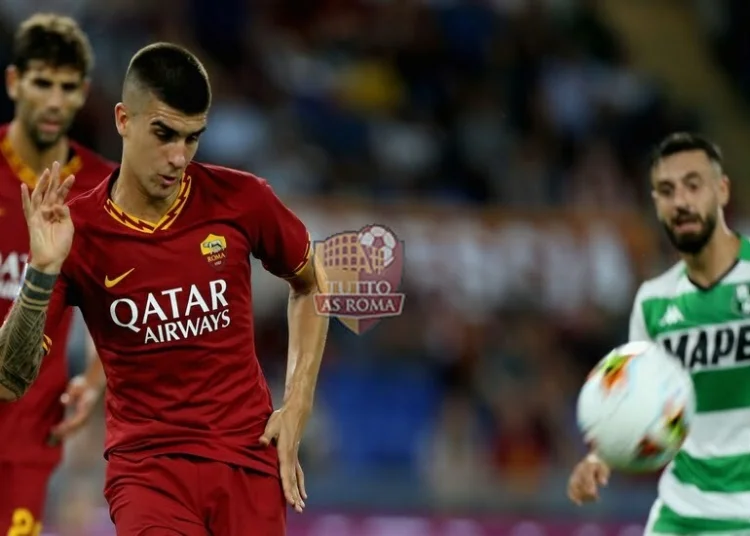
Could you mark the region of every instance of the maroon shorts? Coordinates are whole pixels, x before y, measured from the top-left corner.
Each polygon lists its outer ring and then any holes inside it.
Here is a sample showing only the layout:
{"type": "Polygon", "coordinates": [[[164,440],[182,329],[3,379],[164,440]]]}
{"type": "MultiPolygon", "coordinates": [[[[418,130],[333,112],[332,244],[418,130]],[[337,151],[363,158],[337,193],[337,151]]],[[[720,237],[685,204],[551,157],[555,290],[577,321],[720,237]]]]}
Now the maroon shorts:
{"type": "Polygon", "coordinates": [[[19,536],[41,534],[41,528],[47,491],[47,486],[54,469],[46,466],[0,462],[0,535],[19,536]]]}
{"type": "Polygon", "coordinates": [[[219,462],[190,457],[174,456],[158,456],[137,460],[111,454],[109,459],[104,493],[109,505],[111,518],[115,525],[117,536],[206,536],[210,535],[233,536],[284,536],[286,532],[286,504],[279,478],[219,462]]]}

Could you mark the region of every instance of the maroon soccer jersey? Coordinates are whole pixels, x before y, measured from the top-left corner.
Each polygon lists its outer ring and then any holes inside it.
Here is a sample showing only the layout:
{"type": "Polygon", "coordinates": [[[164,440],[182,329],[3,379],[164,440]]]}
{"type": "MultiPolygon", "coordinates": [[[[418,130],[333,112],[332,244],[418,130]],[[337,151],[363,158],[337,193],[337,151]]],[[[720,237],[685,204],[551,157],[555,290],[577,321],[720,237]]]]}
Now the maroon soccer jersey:
{"type": "MultiPolygon", "coordinates": [[[[5,438],[0,447],[0,460],[14,462],[29,462],[54,465],[59,461],[61,453],[60,447],[50,447],[46,445],[51,428],[64,417],[64,409],[59,399],[66,387],[68,379],[66,352],[68,334],[72,317],[71,310],[57,320],[54,336],[59,342],[51,353],[45,358],[38,379],[22,399],[13,403],[0,404],[0,437],[5,438]]],[[[33,188],[37,178],[33,170],[24,164],[12,148],[7,137],[8,125],[2,125],[0,129],[0,227],[2,231],[0,238],[0,318],[5,318],[18,292],[28,252],[28,233],[22,207],[20,186],[22,182],[33,188]]],[[[63,169],[65,176],[72,173],[77,177],[71,196],[80,195],[93,188],[106,179],[116,166],[76,143],[70,142],[70,157],[63,169]]]]}
{"type": "Polygon", "coordinates": [[[70,205],[76,231],[72,251],[64,266],[50,305],[49,321],[53,326],[66,305],[79,306],[101,357],[107,377],[106,415],[107,429],[105,457],[112,453],[138,457],[169,453],[199,456],[275,474],[277,469],[276,449],[260,446],[259,439],[272,410],[271,395],[255,354],[250,279],[250,254],[260,259],[268,270],[281,277],[293,275],[304,267],[310,254],[309,234],[301,221],[282,204],[265,181],[243,172],[194,163],[188,165],[177,199],[163,219],[155,225],[129,216],[110,200],[110,189],[118,174],[70,205]]]}

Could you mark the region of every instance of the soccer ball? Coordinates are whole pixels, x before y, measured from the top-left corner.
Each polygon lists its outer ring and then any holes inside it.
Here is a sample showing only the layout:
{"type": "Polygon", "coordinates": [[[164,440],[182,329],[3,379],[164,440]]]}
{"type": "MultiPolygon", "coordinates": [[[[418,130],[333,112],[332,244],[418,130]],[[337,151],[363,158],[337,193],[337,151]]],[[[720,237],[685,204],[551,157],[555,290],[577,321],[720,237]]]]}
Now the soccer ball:
{"type": "Polygon", "coordinates": [[[631,342],[614,349],[602,359],[590,373],[579,394],[577,409],[578,426],[587,443],[606,464],[615,469],[630,472],[648,472],[660,470],[674,458],[688,435],[695,412],[695,394],[691,377],[678,360],[653,342],[631,342]]]}
{"type": "Polygon", "coordinates": [[[393,233],[388,229],[380,225],[371,225],[361,231],[358,238],[361,245],[367,247],[374,247],[382,252],[384,267],[388,267],[394,260],[394,251],[397,245],[397,241],[393,233]]]}

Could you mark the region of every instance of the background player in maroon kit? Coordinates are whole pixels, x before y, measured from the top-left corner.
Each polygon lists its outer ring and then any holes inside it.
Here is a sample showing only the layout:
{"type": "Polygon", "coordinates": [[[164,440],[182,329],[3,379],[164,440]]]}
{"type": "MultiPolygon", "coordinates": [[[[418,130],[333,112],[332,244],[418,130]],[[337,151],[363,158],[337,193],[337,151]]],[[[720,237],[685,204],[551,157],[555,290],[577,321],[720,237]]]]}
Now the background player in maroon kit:
{"type": "Polygon", "coordinates": [[[116,125],[123,139],[122,163],[108,181],[70,204],[70,219],[60,200],[72,178],[61,183],[59,165],[43,177],[45,188],[40,187],[26,203],[33,252],[21,294],[0,333],[0,381],[9,396],[21,396],[32,378],[40,358],[45,310],[49,307],[47,325],[55,325],[66,306],[79,306],[102,359],[107,378],[107,437],[105,455],[109,461],[105,492],[118,535],[165,535],[280,536],[285,533],[285,500],[301,512],[304,506],[304,484],[297,458],[298,443],[310,411],[328,326],[327,318],[316,314],[313,294],[326,285],[324,274],[313,254],[306,226],[277,198],[266,182],[247,173],[191,162],[206,124],[211,97],[206,70],[192,54],[174,45],[156,44],[139,51],[132,60],[123,86],[123,102],[115,107],[116,125]],[[249,255],[261,259],[266,269],[289,282],[289,359],[285,399],[281,408],[272,413],[271,396],[254,351],[249,255]]]}
{"type": "MultiPolygon", "coordinates": [[[[65,136],[76,114],[85,102],[92,59],[92,53],[86,37],[73,20],[55,15],[35,15],[20,26],[15,37],[12,64],[6,71],[7,91],[15,106],[15,116],[10,124],[0,126],[0,297],[0,316],[5,317],[18,292],[29,246],[26,225],[21,204],[20,186],[23,182],[33,189],[39,174],[56,160],[64,163],[64,173],[75,174],[77,179],[72,195],[80,194],[101,182],[114,169],[111,164],[65,136]]],[[[74,379],[69,386],[68,401],[76,406],[76,413],[63,422],[64,410],[61,398],[68,384],[68,370],[65,353],[71,318],[70,309],[59,321],[59,331],[55,333],[56,346],[44,363],[38,380],[23,399],[13,404],[0,404],[0,481],[0,535],[8,534],[11,527],[33,530],[41,520],[48,481],[61,456],[60,441],[49,445],[50,433],[60,439],[83,423],[103,387],[103,373],[96,359],[86,374],[74,379]]]]}

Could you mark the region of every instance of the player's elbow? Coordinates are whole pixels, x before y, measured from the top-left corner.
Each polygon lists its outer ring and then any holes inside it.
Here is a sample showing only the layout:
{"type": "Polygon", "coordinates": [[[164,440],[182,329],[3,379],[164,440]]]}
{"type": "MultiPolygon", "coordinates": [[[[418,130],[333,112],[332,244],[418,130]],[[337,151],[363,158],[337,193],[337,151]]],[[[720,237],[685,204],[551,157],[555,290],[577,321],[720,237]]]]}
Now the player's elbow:
{"type": "Polygon", "coordinates": [[[17,400],[21,398],[28,390],[28,388],[20,388],[20,389],[15,386],[12,388],[6,385],[6,378],[0,376],[0,402],[12,402],[17,400]]]}
{"type": "Polygon", "coordinates": [[[14,401],[19,399],[25,395],[39,376],[43,354],[40,352],[39,358],[29,362],[24,362],[23,366],[19,367],[14,367],[5,362],[0,369],[0,401],[14,401]]]}
{"type": "Polygon", "coordinates": [[[0,401],[15,401],[23,397],[29,390],[38,377],[39,371],[37,368],[29,377],[22,378],[14,375],[8,375],[4,370],[0,372],[0,401]]]}
{"type": "Polygon", "coordinates": [[[6,375],[4,371],[0,371],[0,401],[6,402],[9,401],[15,401],[23,397],[27,393],[37,376],[36,373],[33,378],[21,380],[18,378],[11,378],[6,375]]]}
{"type": "Polygon", "coordinates": [[[0,402],[9,402],[17,400],[18,396],[10,390],[4,386],[0,384],[0,402]]]}
{"type": "Polygon", "coordinates": [[[326,274],[324,268],[317,258],[317,256],[313,256],[310,260],[296,276],[288,281],[291,287],[290,292],[293,297],[307,296],[320,292],[325,292],[328,286],[326,274]]]}

